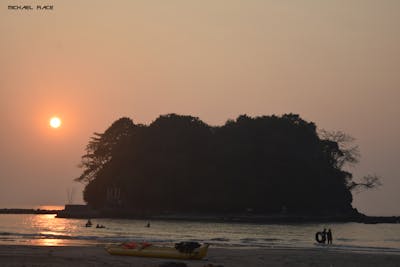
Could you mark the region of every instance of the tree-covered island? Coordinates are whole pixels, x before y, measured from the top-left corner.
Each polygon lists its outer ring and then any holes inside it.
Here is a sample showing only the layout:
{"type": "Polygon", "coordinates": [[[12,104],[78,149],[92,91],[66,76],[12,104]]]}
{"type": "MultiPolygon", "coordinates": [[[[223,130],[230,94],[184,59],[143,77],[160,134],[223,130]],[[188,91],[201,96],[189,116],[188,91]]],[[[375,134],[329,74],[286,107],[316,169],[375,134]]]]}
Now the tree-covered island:
{"type": "Polygon", "coordinates": [[[130,119],[125,117],[117,120],[103,133],[95,133],[88,143],[80,165],[84,172],[75,180],[85,184],[84,199],[91,207],[112,214],[148,215],[153,214],[230,214],[234,213],[269,214],[303,214],[317,216],[350,216],[359,213],[352,206],[352,191],[364,187],[372,187],[380,183],[376,176],[367,176],[357,182],[349,171],[345,169],[345,165],[356,163],[359,156],[357,147],[351,144],[352,138],[340,132],[318,131],[315,124],[304,120],[298,115],[292,114],[252,117],[241,115],[235,120],[229,120],[222,126],[209,126],[197,117],[168,114],[159,117],[149,125],[136,124],[130,119]]]}

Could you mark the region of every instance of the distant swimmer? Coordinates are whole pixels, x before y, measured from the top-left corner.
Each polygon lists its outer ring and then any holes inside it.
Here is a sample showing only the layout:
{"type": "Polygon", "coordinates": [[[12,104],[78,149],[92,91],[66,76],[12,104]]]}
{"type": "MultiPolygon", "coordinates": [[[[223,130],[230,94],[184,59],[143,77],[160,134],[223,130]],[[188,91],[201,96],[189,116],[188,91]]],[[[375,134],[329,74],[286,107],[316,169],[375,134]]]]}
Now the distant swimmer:
{"type": "Polygon", "coordinates": [[[92,223],[90,219],[88,219],[87,223],[84,225],[87,227],[91,227],[92,225],[92,223]]]}

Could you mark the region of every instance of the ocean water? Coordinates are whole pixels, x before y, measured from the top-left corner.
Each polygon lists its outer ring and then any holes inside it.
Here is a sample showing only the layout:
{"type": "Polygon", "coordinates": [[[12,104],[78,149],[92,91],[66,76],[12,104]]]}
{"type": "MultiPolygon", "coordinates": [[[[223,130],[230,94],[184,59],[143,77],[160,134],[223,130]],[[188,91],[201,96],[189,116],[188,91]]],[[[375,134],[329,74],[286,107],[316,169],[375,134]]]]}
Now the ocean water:
{"type": "Polygon", "coordinates": [[[349,223],[315,224],[262,224],[240,223],[191,222],[175,221],[151,221],[151,227],[145,227],[148,221],[142,220],[120,219],[92,219],[93,225],[100,224],[105,225],[106,229],[89,228],[85,227],[86,219],[71,219],[55,218],[55,215],[30,215],[0,214],[0,244],[36,245],[49,246],[93,245],[102,246],[113,243],[119,243],[127,241],[145,241],[160,244],[171,244],[181,241],[189,241],[206,242],[215,247],[252,248],[309,248],[381,252],[400,253],[400,224],[371,224],[349,223]],[[317,245],[314,239],[315,233],[324,228],[331,228],[333,232],[334,244],[331,246],[317,245]]]}

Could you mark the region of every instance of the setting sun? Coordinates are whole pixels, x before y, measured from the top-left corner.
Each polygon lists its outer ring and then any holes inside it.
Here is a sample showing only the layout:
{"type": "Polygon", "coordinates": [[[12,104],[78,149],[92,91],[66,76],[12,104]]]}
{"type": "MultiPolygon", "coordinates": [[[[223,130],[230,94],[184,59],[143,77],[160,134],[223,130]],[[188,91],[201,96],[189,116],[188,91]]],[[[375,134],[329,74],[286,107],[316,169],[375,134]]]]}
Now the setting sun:
{"type": "Polygon", "coordinates": [[[49,123],[52,128],[59,128],[61,125],[61,119],[57,117],[53,117],[51,118],[49,123]]]}

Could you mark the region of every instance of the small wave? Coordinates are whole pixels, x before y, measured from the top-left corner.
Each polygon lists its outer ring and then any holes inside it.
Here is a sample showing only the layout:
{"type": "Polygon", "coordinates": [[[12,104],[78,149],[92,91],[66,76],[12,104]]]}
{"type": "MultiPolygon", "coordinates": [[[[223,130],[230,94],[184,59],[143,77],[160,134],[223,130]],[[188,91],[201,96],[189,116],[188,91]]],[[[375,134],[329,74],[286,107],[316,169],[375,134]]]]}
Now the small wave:
{"type": "Polygon", "coordinates": [[[249,243],[254,242],[258,239],[250,238],[244,238],[239,240],[244,243],[249,243]]]}
{"type": "Polygon", "coordinates": [[[317,247],[328,249],[343,251],[350,251],[369,252],[381,252],[396,253],[400,253],[400,249],[396,248],[386,247],[379,247],[367,246],[347,245],[334,244],[330,245],[322,244],[315,243],[314,245],[317,247]]]}
{"type": "Polygon", "coordinates": [[[18,233],[6,232],[2,232],[0,235],[5,236],[11,236],[19,238],[36,239],[70,239],[89,240],[95,240],[100,238],[96,236],[80,236],[60,235],[53,234],[35,233],[18,233]]]}
{"type": "Polygon", "coordinates": [[[261,240],[268,241],[279,241],[283,239],[273,238],[265,238],[261,240]]]}
{"type": "Polygon", "coordinates": [[[216,237],[218,238],[212,238],[209,240],[214,241],[219,241],[224,242],[231,241],[227,238],[220,238],[216,237]]]}
{"type": "Polygon", "coordinates": [[[13,235],[13,233],[5,232],[0,232],[0,236],[6,236],[13,235]]]}
{"type": "Polygon", "coordinates": [[[400,242],[400,239],[398,238],[391,238],[389,239],[384,239],[384,241],[393,242],[400,242]]]}
{"type": "Polygon", "coordinates": [[[122,242],[131,241],[140,242],[145,240],[149,242],[162,243],[173,242],[173,239],[160,239],[141,237],[141,238],[129,236],[104,236],[82,235],[78,235],[76,236],[68,235],[46,234],[42,233],[0,233],[0,235],[7,236],[7,237],[11,236],[16,238],[35,239],[51,239],[74,240],[86,240],[90,241],[109,242],[122,242]]]}
{"type": "Polygon", "coordinates": [[[40,234],[36,234],[22,233],[5,232],[3,232],[1,233],[0,234],[0,235],[7,236],[25,237],[30,237],[41,236],[40,234]]]}
{"type": "MultiPolygon", "coordinates": [[[[106,237],[97,237],[96,241],[103,242],[111,243],[115,243],[132,242],[144,242],[144,241],[152,243],[158,243],[163,244],[172,243],[176,243],[177,241],[177,239],[171,240],[173,239],[159,239],[155,238],[137,237],[132,237],[112,236],[108,236],[106,237]]],[[[82,237],[77,237],[77,239],[80,239],[82,237]]]]}

